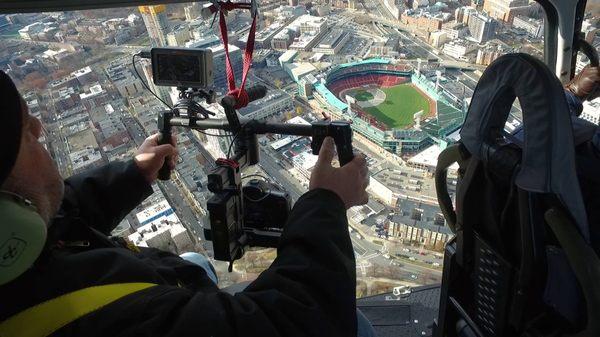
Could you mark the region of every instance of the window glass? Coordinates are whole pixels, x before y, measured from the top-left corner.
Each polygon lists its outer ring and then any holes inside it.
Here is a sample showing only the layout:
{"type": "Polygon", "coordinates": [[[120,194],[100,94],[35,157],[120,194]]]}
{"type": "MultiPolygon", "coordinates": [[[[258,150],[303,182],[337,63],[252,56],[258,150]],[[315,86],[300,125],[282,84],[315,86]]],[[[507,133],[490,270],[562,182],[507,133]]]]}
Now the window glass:
{"type": "MultiPolygon", "coordinates": [[[[266,98],[240,111],[245,117],[280,122],[313,122],[326,115],[352,121],[355,149],[367,155],[371,176],[369,204],[348,210],[349,232],[355,249],[358,297],[390,292],[395,287],[434,284],[441,282],[444,245],[452,236],[437,204],[432,174],[441,149],[456,140],[477,81],[485,67],[502,54],[522,51],[543,58],[544,15],[540,6],[527,0],[430,1],[426,0],[331,0],[319,1],[261,1],[253,63],[247,85],[264,84],[270,89],[266,98]]],[[[218,27],[211,17],[202,19],[200,3],[177,4],[63,12],[0,15],[0,67],[16,81],[32,113],[42,120],[48,132],[44,141],[65,178],[114,160],[129,160],[145,138],[157,131],[157,115],[167,108],[158,98],[171,105],[177,101],[177,89],[153,84],[150,61],[131,57],[142,49],[171,46],[211,49],[213,53],[214,90],[220,95],[228,92],[224,58],[218,27]]],[[[155,183],[154,194],[130,213],[113,232],[141,246],[157,247],[177,254],[194,250],[212,256],[211,243],[204,238],[203,228],[209,226],[207,177],[216,158],[226,157],[231,138],[210,136],[187,130],[178,130],[179,163],[171,181],[155,183]]],[[[268,135],[259,138],[261,163],[244,171],[247,178],[270,179],[286,189],[294,201],[305,192],[316,157],[311,154],[309,138],[268,135]]],[[[275,259],[275,249],[250,248],[229,274],[226,263],[215,262],[221,286],[253,279],[275,259]]],[[[233,11],[227,17],[229,50],[238,84],[251,20],[247,12],[233,11]]],[[[598,1],[590,1],[584,30],[597,44],[598,1]]],[[[506,128],[513,129],[519,124],[520,112],[517,104],[506,128]]],[[[455,193],[456,172],[450,172],[450,192],[455,193]]],[[[217,104],[205,108],[223,116],[217,104]]]]}

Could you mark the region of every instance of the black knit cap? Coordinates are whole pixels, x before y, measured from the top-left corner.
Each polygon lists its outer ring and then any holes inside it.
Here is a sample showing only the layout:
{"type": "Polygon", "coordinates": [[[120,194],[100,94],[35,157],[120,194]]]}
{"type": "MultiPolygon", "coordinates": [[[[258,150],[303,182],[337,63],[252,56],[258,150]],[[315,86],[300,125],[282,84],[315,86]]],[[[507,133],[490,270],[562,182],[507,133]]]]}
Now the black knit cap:
{"type": "Polygon", "coordinates": [[[10,77],[2,71],[0,71],[0,188],[15,164],[20,146],[23,119],[20,94],[10,77]]]}

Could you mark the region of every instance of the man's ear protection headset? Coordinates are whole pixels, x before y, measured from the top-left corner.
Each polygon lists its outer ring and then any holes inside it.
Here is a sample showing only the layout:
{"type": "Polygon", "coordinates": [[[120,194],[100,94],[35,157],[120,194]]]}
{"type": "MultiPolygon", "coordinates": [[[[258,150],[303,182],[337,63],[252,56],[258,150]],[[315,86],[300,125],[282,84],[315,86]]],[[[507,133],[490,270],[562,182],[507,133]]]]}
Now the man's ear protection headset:
{"type": "MultiPolygon", "coordinates": [[[[0,285],[10,282],[22,274],[31,267],[42,251],[46,242],[47,226],[31,202],[20,196],[0,190],[0,285]]],[[[0,151],[0,185],[1,187],[11,172],[16,162],[20,146],[21,135],[23,124],[23,113],[21,103],[21,97],[13,82],[6,73],[0,70],[0,143],[3,147],[0,151]]]]}
{"type": "Polygon", "coordinates": [[[0,285],[10,282],[22,274],[32,266],[43,250],[46,240],[47,232],[47,228],[46,224],[30,201],[19,196],[8,192],[0,191],[0,285]]]}

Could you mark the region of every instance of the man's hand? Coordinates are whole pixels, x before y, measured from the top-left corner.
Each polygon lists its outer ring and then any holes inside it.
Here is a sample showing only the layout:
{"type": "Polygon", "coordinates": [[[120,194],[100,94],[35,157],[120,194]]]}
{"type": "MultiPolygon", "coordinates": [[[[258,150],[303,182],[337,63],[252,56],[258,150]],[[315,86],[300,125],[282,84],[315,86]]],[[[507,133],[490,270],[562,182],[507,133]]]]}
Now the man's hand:
{"type": "Polygon", "coordinates": [[[136,164],[148,183],[152,184],[158,177],[158,173],[166,159],[171,170],[175,168],[178,152],[175,146],[176,142],[175,136],[171,136],[172,143],[168,144],[158,145],[159,134],[157,133],[147,138],[136,152],[134,159],[136,164]]]}
{"type": "Polygon", "coordinates": [[[355,155],[354,159],[349,163],[339,168],[335,168],[330,164],[335,154],[334,142],[331,137],[327,137],[323,142],[319,154],[318,160],[311,175],[309,190],[320,188],[326,189],[335,192],[342,200],[347,209],[353,206],[362,205],[368,203],[368,196],[366,189],[369,184],[369,179],[368,170],[365,158],[362,154],[355,155]]]}
{"type": "Polygon", "coordinates": [[[583,101],[587,100],[591,101],[600,96],[600,67],[593,67],[589,66],[584,67],[581,72],[574,77],[565,87],[566,89],[570,91],[576,96],[583,101]]]}

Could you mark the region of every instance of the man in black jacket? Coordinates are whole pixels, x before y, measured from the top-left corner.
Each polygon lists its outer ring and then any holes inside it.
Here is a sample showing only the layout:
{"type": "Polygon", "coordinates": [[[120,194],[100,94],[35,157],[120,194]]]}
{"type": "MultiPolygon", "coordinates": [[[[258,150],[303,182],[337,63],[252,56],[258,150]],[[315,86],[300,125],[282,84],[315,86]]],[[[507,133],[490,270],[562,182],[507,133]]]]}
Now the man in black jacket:
{"type": "MultiPolygon", "coordinates": [[[[273,264],[242,292],[232,295],[220,291],[202,268],[173,254],[149,248],[126,247],[108,237],[112,229],[137,205],[152,192],[151,186],[164,159],[177,155],[172,145],[157,145],[156,137],[147,138],[132,161],[114,163],[68,179],[63,183],[49,154],[37,140],[43,134],[40,122],[29,114],[26,106],[9,78],[0,71],[0,117],[0,137],[3,147],[0,157],[0,193],[16,195],[31,202],[47,226],[47,237],[41,254],[26,270],[0,286],[0,336],[314,336],[357,336],[355,289],[355,260],[347,226],[346,209],[367,202],[368,173],[364,157],[358,156],[343,168],[333,168],[334,145],[329,137],[324,143],[310,182],[310,191],[301,197],[292,210],[273,264]]],[[[0,226],[19,225],[3,223],[4,215],[0,213],[0,226]]],[[[10,238],[0,237],[0,255],[3,242],[10,238]]],[[[3,266],[0,256],[0,274],[3,266]]]]}

